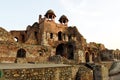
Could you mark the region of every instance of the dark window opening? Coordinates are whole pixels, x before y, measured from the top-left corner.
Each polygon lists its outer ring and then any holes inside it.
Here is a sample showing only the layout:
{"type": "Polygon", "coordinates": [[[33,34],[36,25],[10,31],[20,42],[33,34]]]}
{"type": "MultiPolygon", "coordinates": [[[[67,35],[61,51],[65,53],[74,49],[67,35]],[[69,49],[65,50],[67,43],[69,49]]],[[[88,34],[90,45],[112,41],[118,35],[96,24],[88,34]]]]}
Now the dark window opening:
{"type": "Polygon", "coordinates": [[[63,20],[64,25],[66,22],[66,20],[63,20]]]}
{"type": "Polygon", "coordinates": [[[69,35],[68,38],[69,42],[71,39],[71,35],[69,35]]]}
{"type": "Polygon", "coordinates": [[[49,15],[49,18],[52,19],[52,15],[49,15]]]}
{"type": "Polygon", "coordinates": [[[63,33],[64,41],[66,38],[65,33],[64,35],[63,33]]]}
{"type": "Polygon", "coordinates": [[[89,55],[89,53],[87,51],[85,57],[86,62],[90,62],[89,55]]]}
{"type": "Polygon", "coordinates": [[[37,38],[38,33],[36,32],[34,32],[35,38],[36,39],[38,40],[38,36],[37,38]]]}
{"type": "Polygon", "coordinates": [[[56,49],[56,55],[59,55],[64,56],[64,52],[65,52],[64,48],[64,44],[59,44],[56,49]]]}
{"type": "Polygon", "coordinates": [[[25,42],[25,37],[26,36],[22,35],[22,42],[25,42]]]}
{"type": "Polygon", "coordinates": [[[58,40],[62,40],[62,32],[60,32],[62,31],[58,32],[58,40]]]}
{"type": "Polygon", "coordinates": [[[95,57],[94,53],[92,53],[92,61],[94,61],[95,57]]]}
{"type": "Polygon", "coordinates": [[[68,48],[68,53],[67,51],[68,55],[68,59],[74,59],[74,49],[73,45],[69,45],[68,48]]]}
{"type": "Polygon", "coordinates": [[[23,49],[19,49],[17,52],[17,58],[25,58],[26,56],[26,51],[23,49]]]}
{"type": "Polygon", "coordinates": [[[40,56],[42,56],[42,53],[39,53],[40,56]]]}
{"type": "Polygon", "coordinates": [[[53,33],[50,33],[50,39],[54,38],[53,37],[53,33]]]}

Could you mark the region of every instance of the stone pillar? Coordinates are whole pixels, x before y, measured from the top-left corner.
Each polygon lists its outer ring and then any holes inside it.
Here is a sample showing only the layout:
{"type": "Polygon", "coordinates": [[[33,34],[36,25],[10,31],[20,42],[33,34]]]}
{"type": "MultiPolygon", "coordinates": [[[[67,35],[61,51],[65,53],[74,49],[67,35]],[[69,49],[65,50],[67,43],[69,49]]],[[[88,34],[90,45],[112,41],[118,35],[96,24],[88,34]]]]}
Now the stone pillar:
{"type": "MultiPolygon", "coordinates": [[[[93,74],[94,80],[102,80],[102,76],[101,65],[95,65],[93,68],[93,74]]],[[[104,73],[103,72],[103,74],[104,74],[104,73]]]]}
{"type": "Polygon", "coordinates": [[[109,80],[109,76],[107,75],[109,75],[108,71],[109,72],[107,67],[106,67],[102,65],[101,68],[101,70],[102,80],[109,80]]]}
{"type": "Polygon", "coordinates": [[[89,55],[90,63],[93,63],[92,58],[92,54],[89,55]]]}
{"type": "Polygon", "coordinates": [[[81,50],[80,50],[76,53],[75,54],[74,59],[75,59],[77,63],[81,63],[85,62],[84,57],[83,51],[81,50]]]}
{"type": "Polygon", "coordinates": [[[58,41],[58,37],[57,34],[55,34],[53,35],[54,41],[58,41]]]}
{"type": "Polygon", "coordinates": [[[59,80],[59,69],[57,67],[54,73],[55,75],[55,80],[59,80]]]}
{"type": "Polygon", "coordinates": [[[46,32],[43,32],[42,36],[42,40],[41,45],[45,45],[48,46],[48,42],[46,38],[46,32]]]}

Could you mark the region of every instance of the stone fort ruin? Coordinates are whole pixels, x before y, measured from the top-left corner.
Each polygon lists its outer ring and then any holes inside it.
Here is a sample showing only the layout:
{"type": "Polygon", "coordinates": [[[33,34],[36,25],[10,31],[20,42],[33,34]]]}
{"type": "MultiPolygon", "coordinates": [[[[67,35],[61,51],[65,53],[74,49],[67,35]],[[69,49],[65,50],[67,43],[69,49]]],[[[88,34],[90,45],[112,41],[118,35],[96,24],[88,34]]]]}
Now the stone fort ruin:
{"type": "MultiPolygon", "coordinates": [[[[9,32],[2,28],[0,28],[0,62],[3,63],[32,63],[37,64],[41,63],[50,64],[48,63],[59,64],[77,65],[82,65],[74,69],[70,69],[76,71],[70,80],[74,79],[77,80],[92,80],[92,78],[97,78],[94,80],[102,80],[95,77],[100,75],[92,76],[94,75],[89,75],[91,72],[92,71],[93,73],[91,74],[94,74],[98,72],[94,71],[96,69],[101,72],[100,74],[103,78],[101,66],[102,62],[106,61],[110,61],[119,60],[120,58],[120,52],[117,48],[117,50],[110,50],[106,48],[105,48],[103,44],[93,42],[87,43],[86,40],[81,33],[80,34],[76,27],[77,26],[68,26],[68,22],[69,22],[68,18],[64,15],[62,15],[59,19],[59,23],[56,23],[55,20],[56,15],[53,10],[48,10],[44,16],[43,18],[40,14],[39,16],[39,20],[32,25],[33,26],[29,25],[26,28],[26,30],[12,30],[9,32]],[[87,79],[81,78],[81,75],[83,75],[89,77],[91,77],[91,79],[89,78],[87,79]],[[84,72],[86,69],[86,73],[84,72]],[[89,76],[86,75],[86,74],[87,73],[89,76]],[[81,74],[81,73],[83,73],[85,74],[81,74]]],[[[49,79],[52,80],[54,79],[49,79]]],[[[65,79],[60,79],[63,80],[65,79]]]]}

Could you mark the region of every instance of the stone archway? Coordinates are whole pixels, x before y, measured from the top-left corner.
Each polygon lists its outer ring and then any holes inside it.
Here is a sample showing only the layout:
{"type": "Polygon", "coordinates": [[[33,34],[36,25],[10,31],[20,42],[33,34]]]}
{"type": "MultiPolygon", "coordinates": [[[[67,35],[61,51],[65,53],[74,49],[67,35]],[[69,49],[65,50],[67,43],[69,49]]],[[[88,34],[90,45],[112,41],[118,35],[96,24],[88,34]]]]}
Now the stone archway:
{"type": "Polygon", "coordinates": [[[90,62],[90,55],[87,51],[85,54],[85,58],[86,62],[90,62]]]}
{"type": "Polygon", "coordinates": [[[66,57],[65,52],[65,45],[63,44],[59,44],[56,49],[56,55],[60,55],[66,57]]]}
{"type": "Polygon", "coordinates": [[[20,48],[17,52],[17,56],[15,57],[20,58],[26,58],[26,51],[25,50],[21,48],[21,50],[20,48]]]}
{"type": "Polygon", "coordinates": [[[68,55],[68,59],[74,59],[74,49],[73,45],[68,45],[67,51],[68,55]]]}

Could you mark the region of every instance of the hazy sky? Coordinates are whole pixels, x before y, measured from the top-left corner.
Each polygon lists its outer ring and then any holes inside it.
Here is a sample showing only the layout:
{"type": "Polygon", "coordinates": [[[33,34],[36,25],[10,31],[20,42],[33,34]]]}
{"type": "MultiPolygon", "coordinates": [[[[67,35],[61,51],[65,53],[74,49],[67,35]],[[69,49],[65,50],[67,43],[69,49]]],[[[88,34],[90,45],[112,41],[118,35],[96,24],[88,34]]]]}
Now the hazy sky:
{"type": "Polygon", "coordinates": [[[120,8],[120,0],[0,0],[0,26],[4,28],[9,31],[10,30],[21,30],[26,29],[27,24],[28,25],[32,25],[34,22],[38,21],[38,17],[40,13],[41,15],[42,13],[43,17],[47,10],[52,9],[55,13],[57,15],[56,20],[57,23],[59,18],[59,17],[64,14],[68,17],[69,21],[69,26],[76,26],[81,34],[87,39],[87,42],[96,42],[105,44],[105,48],[106,47],[110,49],[116,49],[116,48],[120,49],[120,8]]]}

